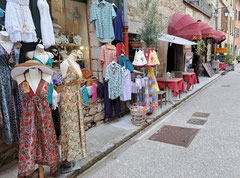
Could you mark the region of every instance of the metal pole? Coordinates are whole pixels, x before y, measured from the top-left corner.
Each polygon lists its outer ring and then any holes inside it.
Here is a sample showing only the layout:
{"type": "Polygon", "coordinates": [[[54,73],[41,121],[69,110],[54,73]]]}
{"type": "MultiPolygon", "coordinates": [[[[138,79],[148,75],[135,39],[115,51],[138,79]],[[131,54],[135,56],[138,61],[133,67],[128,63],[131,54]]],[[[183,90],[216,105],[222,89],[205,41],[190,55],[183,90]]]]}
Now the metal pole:
{"type": "Polygon", "coordinates": [[[236,29],[236,0],[234,0],[234,9],[233,7],[234,11],[234,25],[233,38],[233,53],[235,59],[235,43],[236,29]]]}
{"type": "Polygon", "coordinates": [[[218,14],[219,4],[219,0],[217,0],[217,4],[216,13],[216,30],[218,30],[218,14]]]}
{"type": "Polygon", "coordinates": [[[123,0],[123,6],[124,20],[124,26],[128,26],[127,13],[127,0],[123,0]]]}

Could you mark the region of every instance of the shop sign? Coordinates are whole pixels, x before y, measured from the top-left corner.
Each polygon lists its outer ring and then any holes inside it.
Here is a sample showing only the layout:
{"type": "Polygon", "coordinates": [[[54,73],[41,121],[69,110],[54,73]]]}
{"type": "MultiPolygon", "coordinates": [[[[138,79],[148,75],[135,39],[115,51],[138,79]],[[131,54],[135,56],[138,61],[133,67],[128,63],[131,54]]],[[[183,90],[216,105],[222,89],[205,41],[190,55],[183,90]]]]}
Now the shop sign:
{"type": "Polygon", "coordinates": [[[209,3],[205,0],[183,0],[183,2],[184,2],[198,10],[210,18],[212,17],[212,7],[211,3],[209,3]]]}
{"type": "Polygon", "coordinates": [[[227,48],[216,48],[216,52],[218,53],[227,52],[227,48]]]}

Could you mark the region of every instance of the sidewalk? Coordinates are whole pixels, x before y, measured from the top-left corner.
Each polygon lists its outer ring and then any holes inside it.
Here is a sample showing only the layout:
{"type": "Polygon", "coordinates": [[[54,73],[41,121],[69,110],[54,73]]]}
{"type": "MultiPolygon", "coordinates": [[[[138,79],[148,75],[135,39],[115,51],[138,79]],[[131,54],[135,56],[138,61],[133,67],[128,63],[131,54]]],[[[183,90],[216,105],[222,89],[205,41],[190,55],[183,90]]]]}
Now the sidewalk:
{"type": "MultiPolygon", "coordinates": [[[[174,98],[175,105],[173,105],[168,102],[165,107],[164,103],[162,109],[159,108],[154,111],[152,115],[148,116],[147,121],[148,123],[143,126],[138,126],[140,127],[134,126],[131,122],[131,115],[129,114],[123,117],[113,121],[110,123],[106,123],[92,128],[86,132],[87,138],[88,157],[80,161],[81,169],[71,173],[58,176],[60,178],[68,177],[72,177],[76,176],[90,167],[98,161],[103,158],[109,153],[115,149],[145,128],[163,115],[178,105],[186,100],[194,94],[202,89],[207,85],[222,75],[220,74],[215,74],[212,78],[204,77],[199,77],[200,83],[195,85],[193,90],[192,88],[186,93],[181,93],[181,99],[177,98],[178,99],[174,98]]],[[[0,173],[0,177],[8,178],[17,177],[17,165],[13,166],[9,167],[4,171],[0,173]]],[[[49,174],[49,169],[45,166],[45,172],[46,178],[49,174]]]]}

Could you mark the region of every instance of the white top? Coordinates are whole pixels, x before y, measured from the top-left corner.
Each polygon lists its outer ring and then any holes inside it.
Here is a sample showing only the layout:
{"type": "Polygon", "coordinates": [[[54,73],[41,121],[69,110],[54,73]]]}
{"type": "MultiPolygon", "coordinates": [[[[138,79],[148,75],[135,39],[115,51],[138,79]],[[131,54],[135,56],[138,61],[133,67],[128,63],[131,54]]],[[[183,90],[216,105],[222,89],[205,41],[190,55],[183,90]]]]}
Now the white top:
{"type": "Polygon", "coordinates": [[[38,0],[37,3],[38,8],[40,13],[40,17],[41,31],[43,45],[47,47],[51,47],[50,46],[55,44],[55,38],[53,28],[52,20],[50,14],[49,6],[47,2],[47,0],[38,0]]]}
{"type": "Polygon", "coordinates": [[[124,67],[122,69],[122,85],[123,93],[120,97],[121,102],[122,101],[126,101],[131,100],[132,89],[131,74],[129,70],[124,67]]]}
{"type": "Polygon", "coordinates": [[[5,18],[5,24],[6,30],[9,34],[10,38],[12,42],[16,42],[20,41],[27,42],[36,42],[37,40],[37,36],[35,31],[35,27],[29,6],[29,0],[7,0],[5,18]]]}

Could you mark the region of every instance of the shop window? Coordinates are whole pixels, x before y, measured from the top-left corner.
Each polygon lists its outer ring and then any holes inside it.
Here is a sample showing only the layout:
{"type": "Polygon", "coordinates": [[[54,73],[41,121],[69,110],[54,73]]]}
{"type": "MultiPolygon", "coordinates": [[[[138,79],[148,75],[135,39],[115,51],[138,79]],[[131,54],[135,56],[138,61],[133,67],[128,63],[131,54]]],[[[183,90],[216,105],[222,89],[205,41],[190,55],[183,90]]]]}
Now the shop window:
{"type": "Polygon", "coordinates": [[[88,24],[87,7],[86,0],[48,0],[50,7],[51,15],[53,20],[54,28],[56,39],[56,45],[53,47],[56,47],[55,52],[57,49],[60,55],[58,57],[60,61],[64,60],[64,56],[66,57],[72,50],[76,50],[80,55],[78,63],[83,67],[90,69],[91,66],[90,59],[89,34],[88,29],[88,24]],[[65,42],[64,40],[60,43],[61,39],[65,39],[65,42]]]}

